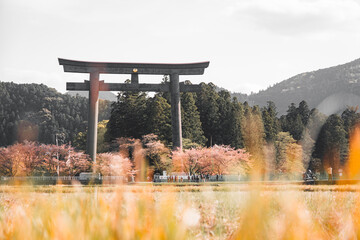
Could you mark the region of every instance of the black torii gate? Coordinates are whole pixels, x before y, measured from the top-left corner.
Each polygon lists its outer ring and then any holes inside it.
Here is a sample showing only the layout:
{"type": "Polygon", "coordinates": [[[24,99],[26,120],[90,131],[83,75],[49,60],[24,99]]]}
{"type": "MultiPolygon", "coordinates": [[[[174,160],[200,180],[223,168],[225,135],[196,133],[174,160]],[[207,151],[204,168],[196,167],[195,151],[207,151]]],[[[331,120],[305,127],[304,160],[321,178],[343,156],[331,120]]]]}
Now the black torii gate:
{"type": "Polygon", "coordinates": [[[171,97],[172,140],[173,142],[173,149],[182,149],[181,109],[180,102],[180,92],[196,92],[201,90],[201,85],[185,85],[183,82],[179,83],[179,75],[203,75],[205,68],[209,67],[209,62],[205,62],[178,64],[142,63],[124,63],[102,62],[93,62],[69,60],[59,58],[59,64],[63,66],[65,72],[90,73],[90,81],[78,82],[67,82],[67,90],[85,91],[89,91],[89,116],[88,125],[87,152],[90,156],[92,160],[96,162],[97,134],[98,110],[98,103],[99,91],[139,91],[162,92],[170,92],[171,97]],[[166,75],[170,75],[170,83],[160,84],[139,84],[138,77],[139,74],[166,75]],[[131,83],[107,83],[99,80],[100,74],[131,74],[131,83]]]}

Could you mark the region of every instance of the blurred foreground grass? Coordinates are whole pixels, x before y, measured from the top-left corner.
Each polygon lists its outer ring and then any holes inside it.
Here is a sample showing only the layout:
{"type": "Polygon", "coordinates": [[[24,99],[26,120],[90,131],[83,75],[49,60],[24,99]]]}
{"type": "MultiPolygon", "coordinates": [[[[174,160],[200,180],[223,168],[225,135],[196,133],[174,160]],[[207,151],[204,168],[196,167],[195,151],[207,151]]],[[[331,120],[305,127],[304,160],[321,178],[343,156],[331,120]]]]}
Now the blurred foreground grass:
{"type": "Polygon", "coordinates": [[[264,186],[258,185],[180,186],[140,186],[136,185],[102,186],[63,186],[0,186],[0,239],[355,239],[360,238],[360,188],[356,186],[304,186],[288,185],[264,186]]]}

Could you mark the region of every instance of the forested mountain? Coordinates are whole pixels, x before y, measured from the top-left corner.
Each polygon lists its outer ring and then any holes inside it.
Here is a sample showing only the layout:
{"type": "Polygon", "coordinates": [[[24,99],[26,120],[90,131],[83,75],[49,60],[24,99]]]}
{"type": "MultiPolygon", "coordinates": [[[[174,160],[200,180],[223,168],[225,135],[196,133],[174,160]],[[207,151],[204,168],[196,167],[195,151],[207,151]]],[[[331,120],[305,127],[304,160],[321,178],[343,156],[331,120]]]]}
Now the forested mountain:
{"type": "MultiPolygon", "coordinates": [[[[79,96],[73,97],[59,92],[42,84],[17,84],[10,82],[0,82],[0,146],[10,145],[17,141],[30,140],[38,141],[42,143],[51,143],[55,144],[55,134],[61,143],[67,143],[73,140],[77,133],[86,130],[88,111],[88,99],[79,96]]],[[[110,102],[100,101],[100,109],[99,120],[108,119],[110,111],[110,102]]]]}
{"type": "MultiPolygon", "coordinates": [[[[99,99],[105,100],[113,102],[117,100],[117,98],[115,94],[109,91],[100,91],[99,94],[99,99]]],[[[88,98],[89,94],[89,92],[87,91],[69,91],[65,94],[71,95],[69,96],[74,96],[79,95],[79,96],[88,98]]]]}
{"type": "Polygon", "coordinates": [[[335,94],[341,94],[335,97],[340,101],[344,101],[346,105],[357,105],[359,98],[351,98],[351,94],[360,95],[360,58],[349,63],[315,71],[299,74],[289,79],[276,84],[258,93],[250,95],[246,95],[239,93],[234,93],[233,96],[235,96],[241,101],[247,101],[252,105],[265,106],[268,100],[274,102],[277,108],[280,115],[284,115],[290,103],[299,104],[303,99],[307,102],[310,108],[318,107],[321,102],[327,98],[335,94]]]}

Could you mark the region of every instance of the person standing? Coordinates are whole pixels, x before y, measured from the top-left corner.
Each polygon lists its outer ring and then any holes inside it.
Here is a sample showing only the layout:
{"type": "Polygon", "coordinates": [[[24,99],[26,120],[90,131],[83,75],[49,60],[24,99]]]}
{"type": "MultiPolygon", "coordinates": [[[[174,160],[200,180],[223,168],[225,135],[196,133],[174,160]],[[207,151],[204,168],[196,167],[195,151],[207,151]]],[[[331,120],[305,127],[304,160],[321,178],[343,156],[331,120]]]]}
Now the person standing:
{"type": "Polygon", "coordinates": [[[330,167],[327,169],[328,173],[328,181],[331,182],[332,180],[332,167],[330,167]]]}
{"type": "Polygon", "coordinates": [[[341,169],[338,170],[339,175],[339,179],[342,179],[343,170],[341,169]]]}

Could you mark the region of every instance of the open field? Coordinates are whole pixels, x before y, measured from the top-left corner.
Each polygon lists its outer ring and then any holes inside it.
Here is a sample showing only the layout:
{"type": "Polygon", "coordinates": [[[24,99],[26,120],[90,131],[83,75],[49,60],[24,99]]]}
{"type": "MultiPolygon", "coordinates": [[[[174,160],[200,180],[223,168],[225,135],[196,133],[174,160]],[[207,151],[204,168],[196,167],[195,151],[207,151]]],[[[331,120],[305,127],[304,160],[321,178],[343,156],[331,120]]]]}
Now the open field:
{"type": "Polygon", "coordinates": [[[0,239],[194,239],[355,239],[360,237],[360,185],[330,185],[326,186],[282,185],[213,184],[203,185],[180,185],[142,185],[94,186],[0,186],[0,239]]]}

